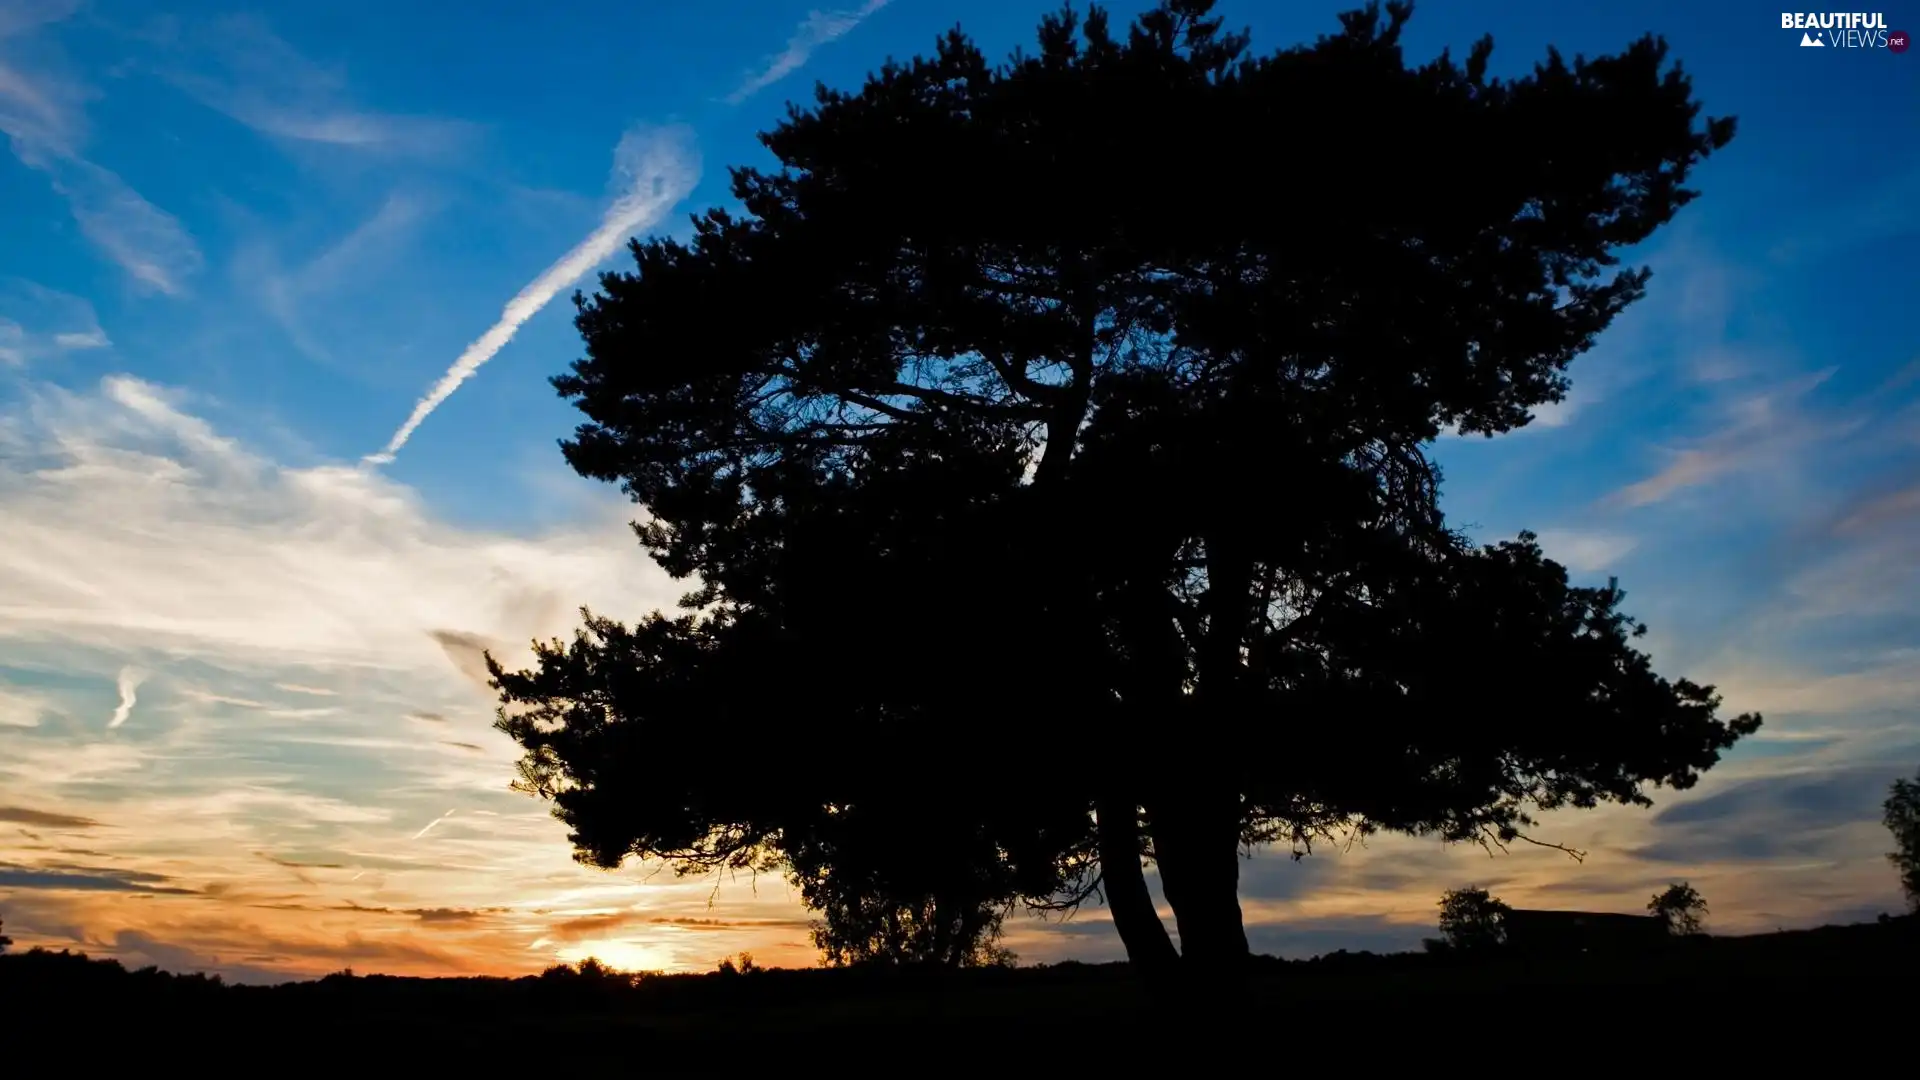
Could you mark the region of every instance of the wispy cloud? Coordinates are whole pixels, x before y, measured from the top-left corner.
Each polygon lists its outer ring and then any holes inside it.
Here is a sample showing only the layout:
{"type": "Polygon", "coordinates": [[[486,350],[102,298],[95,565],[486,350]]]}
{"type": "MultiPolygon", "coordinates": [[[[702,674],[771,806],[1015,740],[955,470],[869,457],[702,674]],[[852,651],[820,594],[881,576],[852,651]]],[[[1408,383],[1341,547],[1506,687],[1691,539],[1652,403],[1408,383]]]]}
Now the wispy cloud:
{"type": "Polygon", "coordinates": [[[1905,169],[1870,185],[1834,198],[1835,212],[1821,216],[1819,224],[1796,223],[1769,251],[1770,259],[1777,265],[1802,267],[1841,255],[1866,243],[1884,243],[1888,240],[1908,236],[1920,228],[1920,210],[1915,209],[1920,197],[1920,167],[1905,169]]]}
{"type": "Polygon", "coordinates": [[[443,907],[429,908],[398,908],[362,905],[349,901],[341,909],[371,915],[400,915],[410,917],[422,923],[433,924],[460,924],[471,923],[483,919],[494,911],[443,907]]]}
{"type": "Polygon", "coordinates": [[[9,822],[51,829],[89,829],[98,827],[100,822],[85,817],[16,806],[0,806],[0,822],[9,822]]]}
{"type": "Polygon", "coordinates": [[[117,677],[116,684],[119,700],[107,725],[108,729],[115,729],[123,725],[129,718],[138,701],[137,690],[147,677],[146,673],[137,667],[127,666],[121,669],[117,677]]]}
{"type": "Polygon", "coordinates": [[[1636,545],[1635,539],[1622,534],[1562,529],[1541,530],[1538,535],[1539,542],[1548,555],[1574,571],[1583,572],[1595,572],[1607,569],[1633,550],[1636,545]]]}
{"type": "Polygon", "coordinates": [[[1772,463],[1806,444],[1846,433],[1860,426],[1857,418],[1820,416],[1806,407],[1805,398],[1834,375],[1836,368],[1830,367],[1755,390],[1738,391],[1722,405],[1720,427],[1692,444],[1668,451],[1668,463],[1648,477],[1624,487],[1609,498],[1614,502],[1633,508],[1663,501],[1680,491],[1735,473],[1772,463]]]}
{"type": "MultiPolygon", "coordinates": [[[[27,728],[38,727],[45,716],[54,710],[51,699],[43,693],[12,686],[0,681],[0,727],[16,727],[27,728]]],[[[4,813],[0,811],[0,820],[6,820],[4,813]]]]}
{"type": "MultiPolygon", "coordinates": [[[[1866,620],[1881,618],[1879,630],[1889,636],[1920,631],[1911,600],[1920,588],[1920,488],[1911,485],[1889,491],[1859,490],[1838,508],[1833,525],[1808,536],[1798,550],[1800,564],[1780,580],[1777,622],[1803,625],[1815,620],[1832,619],[1857,632],[1869,625],[1866,620]]],[[[1912,460],[1901,463],[1911,475],[1912,460]]]]}
{"type": "Polygon", "coordinates": [[[634,233],[652,227],[693,190],[699,179],[700,163],[690,130],[681,127],[641,128],[628,131],[615,150],[615,176],[625,190],[607,211],[596,230],[547,269],[507,303],[498,321],[464,350],[442,378],[416,404],[415,408],[382,450],[364,459],[371,464],[389,463],[429,415],[509,341],[521,326],[563,290],[605,260],[634,233]]]}
{"type": "Polygon", "coordinates": [[[93,306],[84,299],[41,286],[33,282],[15,278],[0,280],[0,363],[18,366],[75,352],[108,347],[112,344],[98,322],[93,306]]]}
{"type": "Polygon", "coordinates": [[[276,34],[261,17],[241,14],[194,27],[177,37],[178,57],[161,71],[162,76],[204,104],[261,133],[288,141],[375,152],[433,156],[459,148],[474,136],[473,124],[434,117],[398,115],[359,108],[351,102],[346,79],[340,71],[313,61],[276,34]]]}
{"type": "Polygon", "coordinates": [[[153,964],[177,972],[218,971],[241,983],[278,983],[314,970],[316,962],[324,970],[337,970],[343,963],[376,964],[385,970],[406,969],[461,973],[471,970],[460,956],[416,942],[381,937],[368,939],[352,931],[332,940],[302,928],[288,928],[290,932],[270,935],[260,926],[217,922],[203,918],[179,921],[166,928],[173,934],[190,934],[191,946],[161,940],[150,932],[122,929],[104,939],[86,939],[79,942],[88,952],[120,958],[131,967],[153,964]]]}
{"type": "Polygon", "coordinates": [[[1871,534],[1886,526],[1920,516],[1920,485],[1914,485],[1867,499],[1862,504],[1848,510],[1833,528],[1835,533],[1843,536],[1871,534]]]}
{"type": "Polygon", "coordinates": [[[48,173],[56,190],[66,198],[84,235],[138,281],[172,297],[185,293],[185,280],[201,268],[203,260],[197,245],[177,218],[153,205],[113,172],[78,157],[40,159],[30,155],[22,159],[48,173]]]}
{"type": "Polygon", "coordinates": [[[726,931],[769,929],[806,930],[809,922],[799,919],[730,918],[703,917],[692,915],[662,914],[656,911],[626,910],[585,914],[564,918],[549,925],[548,934],[556,940],[575,941],[634,927],[667,926],[726,931]]]}
{"type": "MultiPolygon", "coordinates": [[[[115,173],[81,156],[86,127],[81,106],[89,94],[77,81],[46,70],[30,70],[11,61],[9,52],[0,51],[0,128],[8,137],[13,154],[25,165],[45,173],[54,189],[65,198],[84,235],[139,283],[169,295],[183,294],[185,279],[201,268],[202,258],[197,245],[175,217],[150,203],[115,173]]],[[[43,4],[0,21],[0,50],[27,39],[39,44],[39,31],[64,19],[76,6],[43,4]]]]}
{"type": "Polygon", "coordinates": [[[807,62],[815,50],[847,34],[867,18],[887,6],[890,0],[869,0],[857,9],[830,11],[811,10],[807,17],[796,29],[781,52],[769,58],[764,67],[750,76],[724,99],[728,104],[737,104],[795,71],[807,62]]]}
{"type": "Polygon", "coordinates": [[[0,128],[14,140],[17,153],[22,144],[39,147],[65,147],[75,135],[76,117],[73,102],[56,100],[52,95],[60,87],[34,78],[0,60],[0,128]]]}
{"type": "Polygon", "coordinates": [[[15,663],[44,645],[49,657],[77,647],[139,657],[148,670],[183,658],[241,671],[271,671],[270,683],[244,692],[200,688],[233,697],[265,701],[275,684],[304,698],[338,696],[340,682],[300,674],[418,670],[443,673],[465,698],[467,684],[434,635],[451,626],[482,641],[515,643],[565,630],[581,601],[633,614],[673,602],[674,586],[619,538],[628,507],[611,497],[580,524],[529,537],[461,529],[431,517],[411,489],[359,469],[338,465],[287,466],[262,457],[188,411],[182,395],[137,379],[115,375],[87,394],[31,383],[0,417],[0,640],[15,663]]]}
{"type": "Polygon", "coordinates": [[[80,0],[8,0],[0,5],[0,40],[50,22],[56,22],[70,17],[80,6],[80,0]]]}
{"type": "Polygon", "coordinates": [[[304,266],[299,274],[299,284],[306,289],[330,288],[358,275],[360,269],[368,260],[385,252],[397,237],[405,233],[424,217],[430,208],[426,199],[403,192],[394,192],[385,198],[375,212],[304,266]]]}
{"type": "Polygon", "coordinates": [[[66,148],[79,138],[81,122],[80,104],[86,96],[80,85],[70,80],[33,76],[11,63],[9,42],[32,36],[34,31],[67,20],[79,7],[78,0],[8,0],[0,5],[0,129],[16,140],[43,146],[66,148]]]}
{"type": "Polygon", "coordinates": [[[63,351],[74,350],[83,350],[109,347],[111,343],[103,330],[96,326],[90,330],[58,332],[52,335],[52,341],[55,347],[63,351]]]}
{"type": "Polygon", "coordinates": [[[331,364],[332,353],[310,328],[310,307],[325,298],[365,292],[383,265],[391,265],[408,237],[433,208],[429,199],[403,191],[390,192],[373,212],[345,234],[297,267],[283,269],[275,252],[264,242],[244,249],[234,265],[235,276],[243,288],[256,293],[264,307],[298,349],[314,360],[331,364]]]}
{"type": "MultiPolygon", "coordinates": [[[[1706,673],[1725,690],[1729,709],[1758,710],[1768,717],[1768,735],[1779,735],[1782,731],[1805,730],[1801,724],[1780,724],[1778,717],[1811,717],[1831,727],[1835,718],[1857,713],[1865,718],[1847,728],[1886,722],[1882,715],[1890,710],[1913,712],[1913,703],[1920,700],[1920,653],[1892,657],[1882,664],[1851,671],[1831,672],[1812,668],[1807,664],[1772,656],[1740,657],[1710,665],[1706,673]]],[[[1920,726],[1908,729],[1907,740],[1920,743],[1920,726]]]]}
{"type": "Polygon", "coordinates": [[[299,694],[330,697],[337,695],[337,691],[328,688],[308,686],[294,683],[279,682],[273,685],[278,689],[299,694]]]}
{"type": "Polygon", "coordinates": [[[88,891],[107,891],[156,894],[191,894],[193,890],[170,885],[166,876],[155,873],[69,865],[23,866],[0,863],[0,888],[88,891]]]}

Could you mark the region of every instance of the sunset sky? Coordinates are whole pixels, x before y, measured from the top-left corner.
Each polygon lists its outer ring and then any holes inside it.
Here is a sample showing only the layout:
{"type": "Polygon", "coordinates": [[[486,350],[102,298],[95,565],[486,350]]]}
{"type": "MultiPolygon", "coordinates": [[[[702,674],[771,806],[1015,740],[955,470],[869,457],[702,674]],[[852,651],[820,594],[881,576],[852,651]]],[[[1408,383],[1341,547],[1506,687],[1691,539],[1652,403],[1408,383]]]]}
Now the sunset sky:
{"type": "MultiPolygon", "coordinates": [[[[778,878],[683,879],[650,865],[609,873],[579,867],[543,805],[508,790],[515,750],[491,725],[481,650],[522,662],[528,639],[570,633],[580,604],[630,620],[682,593],[634,544],[619,492],[573,477],[554,446],[574,417],[544,382],[578,353],[568,300],[576,276],[619,264],[627,235],[685,230],[687,214],[727,199],[725,166],[767,160],[752,138],[817,79],[848,88],[888,57],[922,52],[958,20],[994,55],[1026,43],[1047,2],[894,0],[813,13],[801,0],[599,5],[361,2],[229,6],[0,0],[0,575],[0,917],[19,946],[44,945],[256,981],[338,971],[517,974],[590,955],[634,969],[702,969],[746,949],[764,964],[812,964],[802,908],[778,878]]],[[[1613,51],[1647,29],[1667,34],[1711,113],[1739,116],[1740,136],[1696,177],[1706,194],[1635,259],[1656,269],[1650,295],[1573,368],[1573,396],[1513,436],[1441,444],[1451,517],[1489,541],[1529,527],[1585,581],[1618,574],[1662,672],[1719,684],[1731,711],[1762,710],[1767,725],[1694,790],[1639,809],[1550,818],[1539,835],[1590,852],[1584,863],[1531,847],[1503,855],[1403,839],[1246,863],[1243,892],[1255,949],[1286,954],[1417,946],[1444,888],[1478,882],[1516,905],[1635,911],[1665,882],[1691,879],[1729,933],[1861,919],[1900,906],[1877,808],[1890,780],[1920,768],[1920,254],[1920,55],[1879,48],[1804,48],[1770,3],[1422,2],[1406,36],[1416,59],[1494,33],[1496,74],[1524,71],[1554,42],[1567,53],[1613,51]]],[[[1100,908],[1060,925],[1018,920],[1007,941],[1027,961],[1122,955],[1100,908]]],[[[1342,4],[1234,2],[1221,9],[1264,50],[1331,30],[1342,4]]],[[[1290,155],[1285,131],[1249,133],[1290,155]]],[[[1920,4],[1885,19],[1920,27],[1920,4]]]]}

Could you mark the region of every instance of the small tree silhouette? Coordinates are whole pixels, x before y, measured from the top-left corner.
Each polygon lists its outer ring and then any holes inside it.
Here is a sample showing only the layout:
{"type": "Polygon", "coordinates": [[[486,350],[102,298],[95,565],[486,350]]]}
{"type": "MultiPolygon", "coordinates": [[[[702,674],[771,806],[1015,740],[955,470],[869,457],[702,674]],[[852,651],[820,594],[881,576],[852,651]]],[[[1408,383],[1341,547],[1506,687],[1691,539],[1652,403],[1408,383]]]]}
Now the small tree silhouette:
{"type": "Polygon", "coordinates": [[[742,952],[736,957],[728,956],[719,961],[716,970],[718,974],[725,975],[751,974],[765,970],[757,964],[750,952],[742,952]]]}
{"type": "Polygon", "coordinates": [[[1476,950],[1499,946],[1505,942],[1505,919],[1510,907],[1483,888],[1470,886],[1445,892],[1439,903],[1441,910],[1438,930],[1449,947],[1460,950],[1476,950]]]}
{"type": "Polygon", "coordinates": [[[4,920],[0,918],[0,953],[4,953],[12,944],[12,939],[4,934],[4,920]]]}
{"type": "Polygon", "coordinates": [[[618,969],[604,963],[596,957],[590,956],[578,962],[574,968],[574,975],[582,984],[600,989],[617,989],[631,987],[636,979],[633,973],[618,969]]]}
{"type": "Polygon", "coordinates": [[[1708,913],[1707,904],[1699,892],[1687,882],[1670,884],[1665,890],[1653,896],[1647,906],[1650,914],[1661,919],[1670,935],[1679,936],[1697,935],[1704,932],[1704,920],[1708,913]]]}
{"type": "Polygon", "coordinates": [[[1920,914],[1920,772],[1914,780],[1898,779],[1892,785],[1883,809],[1883,821],[1894,837],[1896,849],[1888,854],[1888,858],[1899,871],[1901,884],[1911,910],[1920,914]]]}

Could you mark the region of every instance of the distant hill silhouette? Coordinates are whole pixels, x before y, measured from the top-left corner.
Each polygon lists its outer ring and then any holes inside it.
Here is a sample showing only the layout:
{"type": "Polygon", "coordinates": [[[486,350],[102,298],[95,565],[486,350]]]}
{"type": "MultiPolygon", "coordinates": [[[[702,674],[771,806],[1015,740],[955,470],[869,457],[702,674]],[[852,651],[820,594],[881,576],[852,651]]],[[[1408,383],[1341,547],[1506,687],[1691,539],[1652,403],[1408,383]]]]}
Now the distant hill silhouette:
{"type": "Polygon", "coordinates": [[[1672,941],[1664,922],[1654,916],[1627,914],[1559,910],[1509,909],[1503,919],[1507,949],[1530,953],[1581,953],[1607,949],[1643,950],[1662,947],[1672,941]]]}

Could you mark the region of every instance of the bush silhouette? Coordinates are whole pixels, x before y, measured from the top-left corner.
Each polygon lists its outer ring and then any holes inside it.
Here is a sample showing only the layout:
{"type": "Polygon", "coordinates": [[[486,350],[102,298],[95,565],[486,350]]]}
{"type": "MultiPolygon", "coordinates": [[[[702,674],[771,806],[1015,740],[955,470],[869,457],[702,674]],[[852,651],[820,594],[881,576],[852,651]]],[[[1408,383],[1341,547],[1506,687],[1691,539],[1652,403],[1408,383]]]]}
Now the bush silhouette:
{"type": "Polygon", "coordinates": [[[1709,912],[1707,903],[1698,891],[1688,883],[1674,883],[1651,898],[1647,906],[1649,913],[1662,921],[1670,935],[1681,936],[1697,935],[1704,932],[1704,921],[1709,912]]]}
{"type": "Polygon", "coordinates": [[[1502,945],[1505,941],[1505,917],[1510,908],[1483,888],[1470,886],[1446,891],[1439,902],[1441,913],[1439,921],[1440,939],[1448,949],[1478,952],[1502,945]]]}

